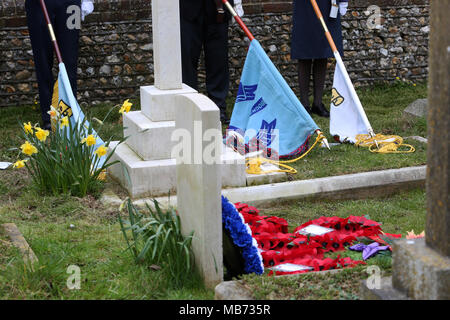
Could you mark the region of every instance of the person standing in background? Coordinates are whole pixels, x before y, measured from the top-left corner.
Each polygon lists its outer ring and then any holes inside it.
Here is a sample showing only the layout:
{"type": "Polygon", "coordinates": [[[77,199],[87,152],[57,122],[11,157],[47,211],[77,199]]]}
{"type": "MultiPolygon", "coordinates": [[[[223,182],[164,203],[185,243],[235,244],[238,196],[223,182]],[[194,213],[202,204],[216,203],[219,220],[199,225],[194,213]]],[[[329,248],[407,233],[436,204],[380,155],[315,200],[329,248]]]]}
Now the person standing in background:
{"type": "MultiPolygon", "coordinates": [[[[39,91],[39,97],[42,121],[42,128],[49,130],[51,129],[50,117],[48,113],[50,108],[55,80],[53,74],[54,50],[47,25],[40,4],[40,0],[26,0],[25,6],[28,28],[32,47],[38,85],[39,91]]],[[[45,0],[45,2],[54,31],[60,47],[62,58],[66,66],[69,78],[74,95],[76,98],[77,86],[77,71],[79,28],[69,28],[68,19],[72,17],[74,12],[67,9],[71,6],[78,6],[82,21],[93,9],[93,5],[92,0],[45,0]]]]}
{"type": "MultiPolygon", "coordinates": [[[[220,111],[220,118],[223,124],[229,124],[229,119],[226,113],[226,99],[228,94],[229,88],[228,43],[228,28],[231,16],[221,0],[180,0],[181,34],[182,62],[182,74],[183,82],[194,89],[198,91],[198,66],[201,53],[203,50],[205,63],[206,79],[206,89],[208,97],[217,105],[220,111]]],[[[229,0],[230,4],[235,6],[236,10],[241,17],[243,14],[241,0],[229,0]]]]}
{"type": "MultiPolygon", "coordinates": [[[[309,113],[314,113],[324,117],[330,117],[329,112],[323,104],[322,100],[324,89],[327,70],[328,58],[335,57],[326,39],[322,26],[315,13],[310,0],[294,0],[293,7],[293,25],[291,41],[291,58],[298,60],[298,74],[299,80],[300,100],[302,104],[309,113]],[[313,75],[313,103],[312,107],[310,106],[309,93],[309,89],[311,70],[313,75]]],[[[346,15],[348,4],[348,0],[317,0],[318,5],[324,17],[324,19],[340,53],[343,57],[343,42],[341,26],[341,16],[346,15]]]]}

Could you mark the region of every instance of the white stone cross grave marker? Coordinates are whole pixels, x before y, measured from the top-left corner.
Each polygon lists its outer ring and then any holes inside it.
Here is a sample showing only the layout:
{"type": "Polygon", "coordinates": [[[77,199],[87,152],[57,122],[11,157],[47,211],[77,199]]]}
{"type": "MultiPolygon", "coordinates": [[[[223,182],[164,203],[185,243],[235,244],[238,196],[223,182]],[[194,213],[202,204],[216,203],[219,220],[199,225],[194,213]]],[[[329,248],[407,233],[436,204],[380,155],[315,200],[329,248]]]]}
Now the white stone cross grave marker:
{"type": "Polygon", "coordinates": [[[124,136],[128,137],[126,142],[118,146],[110,161],[121,162],[108,168],[108,173],[122,184],[126,188],[133,199],[177,193],[177,207],[182,223],[182,230],[185,235],[194,231],[193,249],[196,263],[207,287],[211,288],[223,280],[221,193],[222,186],[235,187],[246,185],[245,158],[222,144],[219,110],[213,101],[182,83],[180,14],[178,0],[152,0],[152,16],[154,75],[155,81],[154,85],[140,87],[141,110],[128,112],[123,117],[124,136]],[[208,130],[216,130],[220,137],[214,163],[202,162],[188,165],[180,157],[171,155],[176,143],[174,135],[177,129],[186,130],[191,133],[189,138],[193,146],[201,146],[200,159],[211,143],[203,140],[208,130]],[[201,122],[201,132],[197,136],[194,121],[201,122]]]}
{"type": "MultiPolygon", "coordinates": [[[[187,235],[194,231],[194,238],[192,242],[196,265],[207,287],[213,288],[223,280],[221,191],[222,181],[220,164],[221,152],[221,142],[212,164],[185,163],[179,156],[176,160],[177,198],[177,209],[180,216],[183,234],[187,235]]],[[[173,0],[152,0],[153,39],[154,53],[155,87],[160,90],[170,90],[183,89],[181,75],[181,52],[179,6],[179,1],[173,0]]],[[[203,139],[203,133],[210,129],[220,130],[219,108],[207,97],[198,93],[187,93],[174,95],[170,100],[175,116],[176,123],[175,130],[187,130],[189,134],[189,142],[192,146],[199,145],[201,150],[191,149],[185,151],[191,154],[196,152],[203,156],[203,152],[208,145],[203,139]],[[199,136],[194,135],[195,122],[201,123],[201,132],[199,136]]]]}
{"type": "Polygon", "coordinates": [[[161,90],[167,90],[182,89],[181,52],[179,8],[179,1],[171,0],[152,0],[152,18],[153,40],[154,73],[155,83],[155,87],[161,90]]]}

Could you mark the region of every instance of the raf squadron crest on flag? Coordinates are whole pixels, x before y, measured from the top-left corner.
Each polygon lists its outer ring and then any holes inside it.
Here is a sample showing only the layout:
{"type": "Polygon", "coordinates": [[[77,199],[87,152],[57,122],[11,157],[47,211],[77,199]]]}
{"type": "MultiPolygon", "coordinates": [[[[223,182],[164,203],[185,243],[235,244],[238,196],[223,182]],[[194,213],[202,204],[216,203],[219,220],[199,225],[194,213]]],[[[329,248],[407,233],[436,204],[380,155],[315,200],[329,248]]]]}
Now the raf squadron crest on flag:
{"type": "Polygon", "coordinates": [[[332,96],[331,101],[333,105],[337,107],[341,105],[345,100],[343,96],[338,92],[336,88],[333,88],[332,91],[332,96]]]}
{"type": "Polygon", "coordinates": [[[60,100],[59,105],[58,104],[60,114],[64,116],[65,117],[67,116],[69,118],[73,116],[72,108],[62,100],[60,100]]]}
{"type": "Polygon", "coordinates": [[[249,85],[247,86],[240,83],[239,86],[236,101],[236,103],[246,101],[251,101],[255,99],[255,90],[256,92],[258,86],[257,84],[253,85],[249,85]]]}
{"type": "Polygon", "coordinates": [[[260,129],[257,134],[257,139],[263,145],[267,147],[269,147],[275,139],[276,137],[275,131],[277,120],[278,119],[274,119],[271,123],[268,122],[264,120],[262,120],[261,128],[260,129]]]}
{"type": "Polygon", "coordinates": [[[259,112],[265,108],[267,107],[267,103],[262,99],[264,98],[260,98],[253,106],[251,110],[251,112],[250,116],[251,116],[259,112]]]}

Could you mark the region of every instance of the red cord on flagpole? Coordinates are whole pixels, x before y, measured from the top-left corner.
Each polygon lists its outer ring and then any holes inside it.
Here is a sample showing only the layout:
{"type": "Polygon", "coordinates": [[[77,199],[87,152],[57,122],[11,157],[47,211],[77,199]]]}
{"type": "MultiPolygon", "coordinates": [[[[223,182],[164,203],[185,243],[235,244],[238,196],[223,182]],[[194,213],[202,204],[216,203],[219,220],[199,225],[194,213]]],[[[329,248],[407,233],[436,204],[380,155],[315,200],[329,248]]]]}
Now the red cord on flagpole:
{"type": "Polygon", "coordinates": [[[251,42],[255,38],[247,27],[239,16],[234,9],[227,0],[222,0],[222,1],[230,12],[234,18],[236,22],[237,22],[244,32],[251,42]]]}

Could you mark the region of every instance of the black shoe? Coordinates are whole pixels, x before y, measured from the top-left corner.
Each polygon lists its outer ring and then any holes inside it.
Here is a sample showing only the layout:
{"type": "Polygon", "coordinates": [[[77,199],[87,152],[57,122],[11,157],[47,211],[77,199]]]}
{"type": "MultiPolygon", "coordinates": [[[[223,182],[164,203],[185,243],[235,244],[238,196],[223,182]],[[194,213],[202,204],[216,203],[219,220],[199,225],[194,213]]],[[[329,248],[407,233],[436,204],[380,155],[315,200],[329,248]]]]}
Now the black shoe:
{"type": "Polygon", "coordinates": [[[311,112],[316,114],[322,117],[330,118],[330,114],[329,112],[322,103],[318,107],[317,105],[313,105],[311,112]]]}

